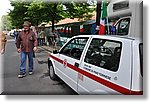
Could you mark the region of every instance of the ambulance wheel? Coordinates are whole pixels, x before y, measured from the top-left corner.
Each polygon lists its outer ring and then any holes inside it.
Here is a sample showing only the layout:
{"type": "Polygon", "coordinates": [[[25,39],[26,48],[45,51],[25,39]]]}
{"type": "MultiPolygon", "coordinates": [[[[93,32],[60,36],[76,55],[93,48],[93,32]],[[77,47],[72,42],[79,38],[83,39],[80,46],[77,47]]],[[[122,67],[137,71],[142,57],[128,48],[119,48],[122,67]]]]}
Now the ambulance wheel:
{"type": "Polygon", "coordinates": [[[57,79],[57,75],[55,73],[54,68],[51,64],[49,67],[49,73],[50,79],[55,80],[57,79]]]}

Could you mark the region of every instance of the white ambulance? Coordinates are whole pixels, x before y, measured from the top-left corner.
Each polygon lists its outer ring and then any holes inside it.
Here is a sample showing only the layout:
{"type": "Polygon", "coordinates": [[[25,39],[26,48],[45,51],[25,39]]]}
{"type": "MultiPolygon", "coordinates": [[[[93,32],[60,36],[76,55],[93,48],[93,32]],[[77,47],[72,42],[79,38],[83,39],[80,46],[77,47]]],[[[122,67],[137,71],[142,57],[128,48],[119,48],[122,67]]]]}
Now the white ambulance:
{"type": "Polygon", "coordinates": [[[128,94],[126,95],[133,94],[142,94],[143,91],[142,87],[143,74],[143,64],[142,60],[143,56],[143,45],[141,40],[139,39],[127,37],[111,36],[89,35],[80,36],[76,36],[72,38],[61,48],[59,52],[53,52],[55,53],[49,55],[48,64],[49,69],[50,73],[50,78],[55,80],[57,76],[60,78],[79,94],[128,94]]]}
{"type": "MultiPolygon", "coordinates": [[[[141,35],[142,35],[142,26],[140,14],[141,6],[141,2],[135,2],[134,4],[129,0],[112,0],[108,6],[109,19],[119,17],[118,21],[114,25],[116,35],[84,35],[76,36],[70,39],[59,51],[55,51],[49,55],[48,64],[49,71],[50,75],[50,78],[54,80],[58,77],[60,78],[79,94],[114,94],[137,95],[142,95],[143,93],[143,43],[141,35]]],[[[132,1],[138,1],[134,0],[132,1]]]]}
{"type": "Polygon", "coordinates": [[[137,37],[142,38],[143,30],[143,1],[141,0],[111,0],[111,1],[107,7],[108,17],[109,21],[112,20],[117,19],[117,20],[114,24],[115,30],[115,34],[120,35],[126,35],[132,37],[137,37]]]}

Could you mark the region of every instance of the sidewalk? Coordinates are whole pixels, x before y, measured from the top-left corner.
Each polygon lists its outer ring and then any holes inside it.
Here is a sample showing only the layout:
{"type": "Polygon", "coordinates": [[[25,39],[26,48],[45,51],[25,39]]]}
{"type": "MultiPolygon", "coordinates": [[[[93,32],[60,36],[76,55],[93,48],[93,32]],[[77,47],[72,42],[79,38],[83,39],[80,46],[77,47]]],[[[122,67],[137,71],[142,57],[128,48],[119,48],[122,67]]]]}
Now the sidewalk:
{"type": "Polygon", "coordinates": [[[51,53],[55,50],[59,50],[60,48],[61,47],[57,47],[57,49],[55,48],[52,47],[54,46],[38,46],[39,49],[42,49],[47,51],[51,53]]]}
{"type": "Polygon", "coordinates": [[[49,54],[53,52],[53,50],[56,50],[52,48],[54,47],[50,46],[38,46],[38,49],[36,53],[36,58],[38,63],[41,64],[45,64],[43,63],[47,64],[48,62],[47,63],[48,55],[49,54]]]}
{"type": "MultiPolygon", "coordinates": [[[[36,53],[36,58],[39,64],[49,63],[47,62],[48,56],[48,54],[52,53],[54,50],[57,50],[53,48],[53,46],[38,46],[38,49],[36,53]]],[[[60,49],[56,49],[58,50],[60,49]]]]}

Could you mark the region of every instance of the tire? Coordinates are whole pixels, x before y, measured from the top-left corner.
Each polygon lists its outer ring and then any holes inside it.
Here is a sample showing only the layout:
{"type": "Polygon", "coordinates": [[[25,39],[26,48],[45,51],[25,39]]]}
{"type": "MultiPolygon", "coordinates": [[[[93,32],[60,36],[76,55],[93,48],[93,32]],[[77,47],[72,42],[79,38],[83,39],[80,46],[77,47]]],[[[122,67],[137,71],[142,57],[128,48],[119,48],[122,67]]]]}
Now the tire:
{"type": "Polygon", "coordinates": [[[55,80],[57,80],[57,75],[55,73],[54,68],[51,64],[49,67],[49,73],[50,79],[55,80]]]}

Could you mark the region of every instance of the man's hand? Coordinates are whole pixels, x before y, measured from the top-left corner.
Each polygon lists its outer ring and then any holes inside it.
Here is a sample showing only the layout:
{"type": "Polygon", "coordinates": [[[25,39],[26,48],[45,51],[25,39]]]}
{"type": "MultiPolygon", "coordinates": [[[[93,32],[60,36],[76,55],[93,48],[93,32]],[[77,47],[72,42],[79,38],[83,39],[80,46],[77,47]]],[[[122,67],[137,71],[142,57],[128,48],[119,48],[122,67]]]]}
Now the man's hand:
{"type": "Polygon", "coordinates": [[[33,50],[34,52],[37,51],[37,47],[34,47],[33,50]]]}
{"type": "Polygon", "coordinates": [[[17,52],[20,53],[21,51],[20,47],[19,49],[18,47],[17,52]]]}

